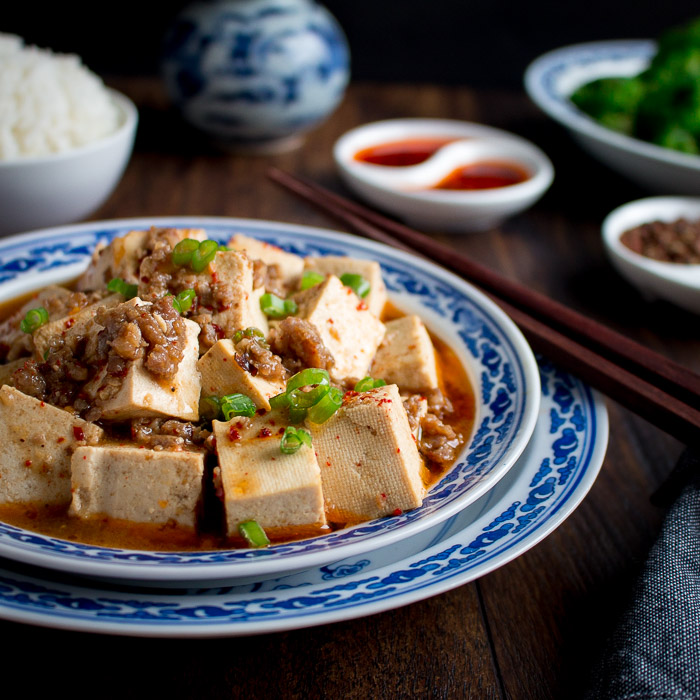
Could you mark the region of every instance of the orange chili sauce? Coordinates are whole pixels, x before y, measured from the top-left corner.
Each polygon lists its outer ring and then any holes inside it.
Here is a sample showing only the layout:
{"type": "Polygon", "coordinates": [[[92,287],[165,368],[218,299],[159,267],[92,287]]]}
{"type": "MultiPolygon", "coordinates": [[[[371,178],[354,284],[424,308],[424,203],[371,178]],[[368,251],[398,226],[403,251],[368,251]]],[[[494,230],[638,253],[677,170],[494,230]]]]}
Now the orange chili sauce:
{"type": "Polygon", "coordinates": [[[379,165],[397,167],[416,165],[425,161],[443,146],[458,139],[455,138],[426,137],[428,138],[418,138],[386,143],[369,147],[361,150],[355,154],[354,159],[358,161],[379,165]]]}
{"type": "Polygon", "coordinates": [[[520,165],[515,163],[496,161],[483,161],[459,167],[454,170],[430,189],[455,190],[479,190],[500,188],[523,182],[530,178],[530,173],[520,165]]]}
{"type": "MultiPolygon", "coordinates": [[[[50,506],[38,503],[0,504],[0,521],[25,529],[60,539],[101,546],[147,551],[203,551],[244,546],[242,540],[228,538],[223,534],[222,515],[220,511],[212,513],[216,504],[210,488],[205,487],[205,510],[210,515],[205,519],[203,532],[193,532],[173,524],[147,524],[106,517],[102,518],[82,519],[68,515],[68,506],[50,506]]],[[[440,388],[453,404],[454,412],[447,421],[467,442],[471,435],[475,412],[475,397],[467,373],[453,350],[439,338],[431,334],[437,357],[440,388]]],[[[427,487],[434,485],[450,469],[450,465],[444,468],[424,467],[421,476],[427,487]]],[[[401,317],[403,313],[388,302],[382,315],[382,320],[387,321],[401,317]]],[[[0,312],[6,315],[32,296],[28,296],[0,305],[0,312]]],[[[273,541],[286,541],[308,537],[310,532],[306,531],[273,541]]],[[[318,532],[324,534],[339,527],[332,526],[318,532]]]]}

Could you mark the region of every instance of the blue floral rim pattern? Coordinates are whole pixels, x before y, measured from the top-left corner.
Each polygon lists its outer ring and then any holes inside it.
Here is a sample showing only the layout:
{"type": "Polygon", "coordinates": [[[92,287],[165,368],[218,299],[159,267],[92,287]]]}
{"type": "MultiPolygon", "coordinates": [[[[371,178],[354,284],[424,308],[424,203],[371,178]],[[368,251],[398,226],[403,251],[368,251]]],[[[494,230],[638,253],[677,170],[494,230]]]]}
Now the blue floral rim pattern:
{"type": "Polygon", "coordinates": [[[184,569],[298,558],[315,553],[331,552],[341,559],[344,546],[413,532],[425,523],[437,522],[443,512],[447,518],[467,503],[471,493],[492,485],[494,476],[501,474],[515,442],[522,439],[537,386],[533,386],[522,356],[486,303],[454,283],[438,268],[427,268],[387,248],[348,236],[336,236],[324,231],[267,222],[224,220],[159,219],[76,226],[0,241],[0,282],[42,278],[47,274],[85,264],[95,246],[139,226],[157,225],[204,226],[210,237],[225,242],[235,231],[260,238],[301,255],[346,255],[372,258],[380,262],[387,288],[397,301],[412,304],[449,327],[462,352],[470,358],[483,408],[470,443],[453,469],[431,490],[422,507],[395,517],[385,518],[320,537],[258,550],[234,550],[207,552],[139,552],[100,547],[64,541],[0,524],[0,555],[22,559],[22,552],[47,552],[53,560],[82,561],[98,567],[103,563],[135,568],[168,566],[184,569]]]}

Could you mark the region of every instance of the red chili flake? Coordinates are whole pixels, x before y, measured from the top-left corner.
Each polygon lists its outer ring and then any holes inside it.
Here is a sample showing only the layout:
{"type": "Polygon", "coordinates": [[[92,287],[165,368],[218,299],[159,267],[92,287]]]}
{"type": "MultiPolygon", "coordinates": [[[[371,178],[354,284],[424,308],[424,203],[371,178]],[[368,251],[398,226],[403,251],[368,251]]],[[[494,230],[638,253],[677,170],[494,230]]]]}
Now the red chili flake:
{"type": "Polygon", "coordinates": [[[222,339],[226,337],[225,331],[218,325],[214,323],[212,323],[212,327],[214,330],[216,334],[217,339],[222,339]]]}
{"type": "Polygon", "coordinates": [[[384,499],[386,499],[386,494],[384,493],[382,493],[381,496],[384,499]]]}
{"type": "Polygon", "coordinates": [[[383,398],[377,402],[377,405],[381,405],[385,403],[392,403],[392,401],[391,399],[383,398]]]}
{"type": "Polygon", "coordinates": [[[397,448],[396,452],[399,453],[401,452],[400,448],[397,448]]]}
{"type": "Polygon", "coordinates": [[[237,429],[241,430],[245,428],[245,424],[241,421],[239,421],[235,424],[237,429]]]}
{"type": "Polygon", "coordinates": [[[29,459],[25,461],[25,466],[29,467],[30,466],[32,465],[32,460],[29,460],[29,459]]]}
{"type": "Polygon", "coordinates": [[[277,425],[276,424],[274,420],[270,420],[269,423],[269,425],[273,426],[277,425]]]}
{"type": "Polygon", "coordinates": [[[60,437],[57,439],[57,443],[59,443],[59,444],[65,441],[65,439],[64,437],[60,437]]]}
{"type": "Polygon", "coordinates": [[[223,305],[225,304],[221,304],[217,306],[217,311],[222,312],[227,310],[232,307],[231,306],[230,304],[223,305]]]}
{"type": "Polygon", "coordinates": [[[367,310],[368,309],[368,305],[363,301],[360,301],[356,308],[356,310],[361,311],[367,310]]]}
{"type": "Polygon", "coordinates": [[[45,405],[46,405],[44,401],[41,401],[40,404],[41,407],[45,407],[45,405]]]}
{"type": "Polygon", "coordinates": [[[75,323],[75,319],[71,317],[64,323],[65,328],[68,329],[72,327],[75,323]]]}
{"type": "Polygon", "coordinates": [[[228,436],[230,441],[235,441],[240,439],[240,433],[235,427],[231,426],[228,431],[228,436]]]}
{"type": "Polygon", "coordinates": [[[83,427],[75,426],[73,428],[73,433],[74,437],[77,441],[81,441],[85,440],[85,435],[84,430],[81,428],[83,427]]]}
{"type": "Polygon", "coordinates": [[[213,284],[218,282],[218,275],[216,271],[213,271],[211,275],[213,284]]]}
{"type": "Polygon", "coordinates": [[[141,281],[147,284],[150,282],[150,278],[146,276],[142,276],[141,279],[141,281]]]}
{"type": "Polygon", "coordinates": [[[351,399],[356,396],[360,393],[353,390],[349,390],[344,394],[343,399],[343,403],[347,402],[351,399]]]}
{"type": "Polygon", "coordinates": [[[350,295],[353,291],[352,289],[348,287],[347,290],[347,294],[350,295]]]}
{"type": "Polygon", "coordinates": [[[338,435],[336,435],[336,439],[338,439],[339,441],[340,437],[339,435],[338,435]]]}
{"type": "Polygon", "coordinates": [[[332,318],[328,318],[327,321],[327,323],[332,324],[334,323],[334,320],[332,318]]]}
{"type": "Polygon", "coordinates": [[[87,460],[87,456],[83,456],[83,460],[87,460]]]}
{"type": "Polygon", "coordinates": [[[265,427],[261,429],[259,433],[259,437],[269,437],[272,435],[272,431],[269,428],[265,427]]]}
{"type": "Polygon", "coordinates": [[[402,510],[398,508],[392,512],[392,515],[397,516],[401,515],[402,514],[402,510]]]}
{"type": "Polygon", "coordinates": [[[285,430],[285,428],[284,427],[280,427],[278,430],[278,435],[280,435],[284,434],[285,430]]]}
{"type": "Polygon", "coordinates": [[[265,410],[264,408],[261,408],[256,411],[256,414],[260,416],[264,415],[266,411],[265,410]]]}
{"type": "Polygon", "coordinates": [[[228,358],[224,357],[222,358],[223,362],[226,362],[228,358]]]}
{"type": "Polygon", "coordinates": [[[331,463],[328,459],[326,462],[326,465],[330,467],[331,465],[331,463]]]}

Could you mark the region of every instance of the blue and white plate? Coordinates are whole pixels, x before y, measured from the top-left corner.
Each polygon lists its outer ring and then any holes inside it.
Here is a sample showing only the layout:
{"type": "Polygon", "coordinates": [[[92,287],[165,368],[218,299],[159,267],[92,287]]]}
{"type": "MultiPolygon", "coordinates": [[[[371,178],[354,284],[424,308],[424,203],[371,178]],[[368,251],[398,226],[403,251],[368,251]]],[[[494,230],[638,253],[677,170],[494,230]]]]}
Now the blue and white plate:
{"type": "Polygon", "coordinates": [[[567,128],[586,150],[614,170],[640,185],[655,193],[700,194],[700,156],[690,155],[631,137],[603,126],[576,107],[569,98],[578,87],[597,79],[607,77],[628,77],[638,74],[646,68],[656,51],[656,43],[649,40],[623,40],[587,43],[565,47],[549,52],[538,58],[526,69],[525,86],[530,97],[544,112],[567,128]]]}
{"type": "Polygon", "coordinates": [[[460,586],[501,566],[526,551],[556,528],[579,505],[594,481],[603,461],[608,435],[607,413],[602,399],[581,382],[543,360],[540,365],[543,393],[536,430],[523,455],[499,483],[470,506],[443,522],[401,542],[283,578],[230,587],[185,590],[133,588],[99,584],[0,561],[0,618],[51,627],[116,634],[167,637],[231,636],[275,632],[357,618],[409,604],[460,586]]]}
{"type": "Polygon", "coordinates": [[[184,582],[200,582],[258,580],[320,566],[401,541],[451,517],[488,491],[509,471],[528,443],[537,419],[540,392],[537,366],[531,350],[517,328],[492,302],[461,279],[426,261],[363,239],[326,230],[244,219],[188,218],[139,219],[92,223],[48,230],[0,240],[0,301],[50,283],[71,279],[83,269],[95,245],[133,229],[156,226],[204,227],[211,238],[226,242],[235,231],[264,239],[301,255],[344,255],[379,260],[391,299],[400,309],[421,314],[427,325],[452,347],[468,371],[475,391],[477,409],[474,432],[452,469],[431,489],[422,507],[395,517],[383,518],[318,537],[258,550],[248,549],[201,552],[141,552],[93,546],[59,540],[0,523],[0,556],[35,565],[91,576],[172,585],[184,582]]]}

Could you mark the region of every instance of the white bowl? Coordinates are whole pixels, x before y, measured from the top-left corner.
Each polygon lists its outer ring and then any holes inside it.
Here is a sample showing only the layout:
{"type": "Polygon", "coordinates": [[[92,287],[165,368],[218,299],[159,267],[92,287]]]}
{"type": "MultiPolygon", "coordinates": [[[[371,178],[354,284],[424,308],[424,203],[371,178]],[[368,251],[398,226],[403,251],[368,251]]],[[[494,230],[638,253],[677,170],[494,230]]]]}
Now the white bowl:
{"type": "Polygon", "coordinates": [[[85,267],[95,246],[132,230],[158,226],[204,228],[212,240],[227,241],[235,231],[256,237],[301,255],[346,255],[379,261],[391,301],[403,311],[420,314],[429,328],[450,346],[469,373],[477,403],[473,432],[450,471],[430,490],[421,507],[396,516],[371,521],[314,538],[274,545],[267,548],[182,552],[144,552],[87,545],[46,536],[0,523],[0,557],[75,574],[161,585],[259,580],[328,564],[350,556],[358,556],[412,536],[448,519],[491,489],[510,470],[526,446],[537,422],[540,397],[540,377],[532,351],[516,326],[494,303],[459,277],[421,258],[360,238],[324,230],[272,222],[200,217],[169,217],[97,222],[60,227],[0,240],[0,303],[45,285],[73,280],[85,267]]]}
{"type": "Polygon", "coordinates": [[[689,311],[700,313],[700,264],[687,265],[657,261],[634,252],[619,242],[622,233],[641,224],[657,221],[671,222],[682,217],[692,220],[700,220],[700,198],[676,197],[651,197],[631,202],[612,211],[603,222],[602,231],[606,251],[615,268],[649,299],[659,298],[673,303],[689,311]]]}
{"type": "Polygon", "coordinates": [[[605,77],[632,77],[647,67],[656,50],[655,42],[648,40],[629,40],[587,43],[554,50],[536,59],[527,69],[525,75],[525,87],[530,97],[544,112],[567,128],[586,150],[614,170],[650,191],[661,193],[686,194],[700,194],[700,157],[666,148],[625,135],[603,126],[580,110],[571,102],[570,97],[577,88],[594,80],[605,77]]]}
{"type": "Polygon", "coordinates": [[[355,128],[342,136],[334,146],[334,160],[345,183],[365,200],[417,227],[452,232],[471,232],[492,228],[507,218],[527,208],[540,198],[551,184],[554,172],[551,162],[542,151],[528,141],[508,132],[475,123],[437,119],[399,119],[372,123],[355,128]],[[506,161],[521,165],[531,176],[524,182],[494,189],[465,191],[429,189],[457,167],[485,160],[506,161]],[[354,159],[359,150],[377,145],[420,137],[446,137],[460,140],[444,146],[424,162],[413,166],[392,167],[367,163],[354,159]]]}
{"type": "Polygon", "coordinates": [[[81,147],[43,157],[30,157],[0,162],[0,236],[46,226],[58,225],[81,220],[97,209],[113,191],[120,179],[131,155],[138,118],[136,107],[128,98],[113,90],[109,90],[120,113],[120,125],[116,132],[104,138],[81,147]]]}

